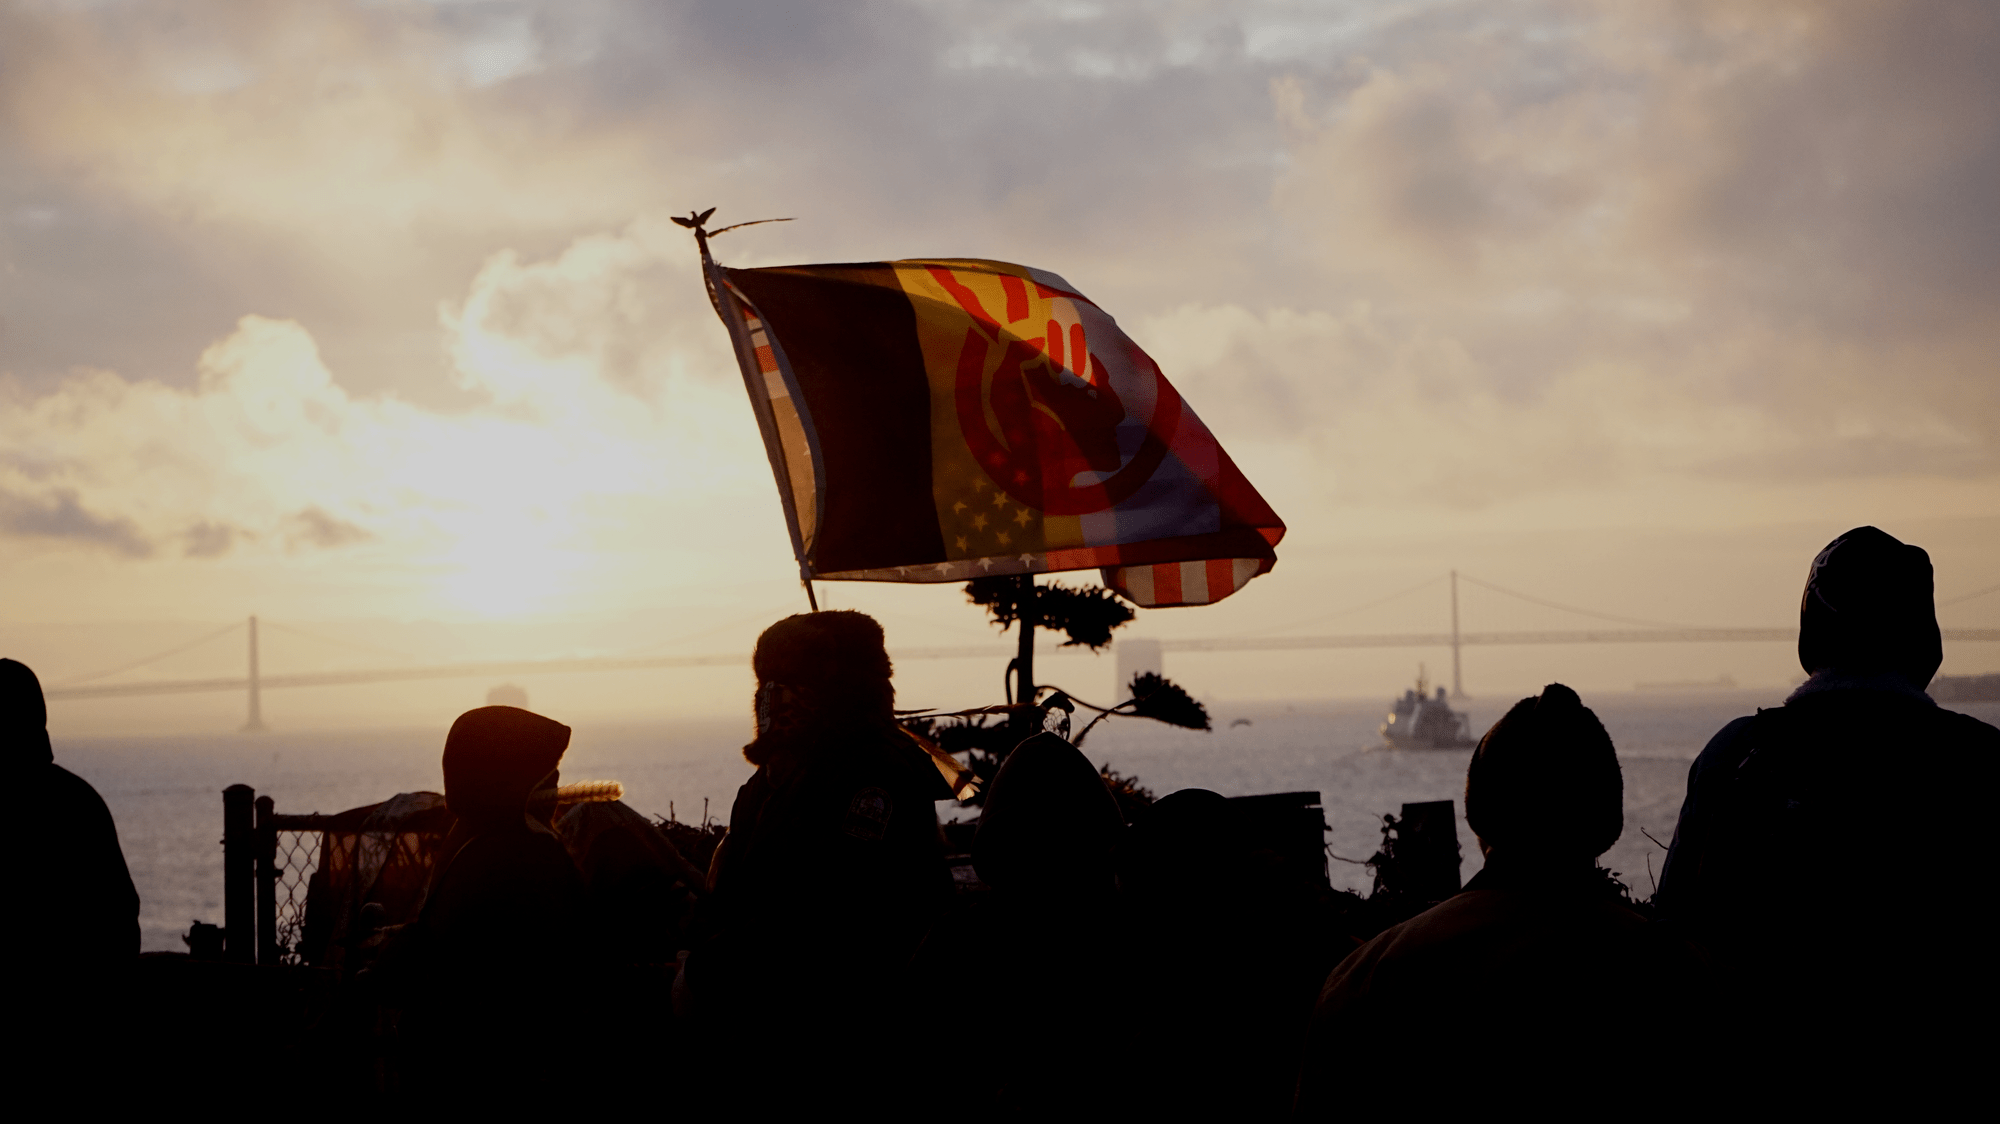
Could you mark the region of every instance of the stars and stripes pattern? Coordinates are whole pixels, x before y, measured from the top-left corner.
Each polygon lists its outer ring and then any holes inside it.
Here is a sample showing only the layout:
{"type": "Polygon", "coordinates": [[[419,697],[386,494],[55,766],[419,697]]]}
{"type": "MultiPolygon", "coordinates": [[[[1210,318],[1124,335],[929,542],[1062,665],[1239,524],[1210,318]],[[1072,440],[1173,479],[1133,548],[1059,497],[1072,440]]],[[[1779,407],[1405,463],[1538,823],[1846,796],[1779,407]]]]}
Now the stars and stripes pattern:
{"type": "Polygon", "coordinates": [[[1220,602],[1272,567],[1285,528],[1156,365],[1101,310],[1057,275],[998,261],[937,260],[713,270],[709,279],[733,341],[779,488],[804,579],[953,583],[983,576],[1099,569],[1107,586],[1142,607],[1220,602]]]}

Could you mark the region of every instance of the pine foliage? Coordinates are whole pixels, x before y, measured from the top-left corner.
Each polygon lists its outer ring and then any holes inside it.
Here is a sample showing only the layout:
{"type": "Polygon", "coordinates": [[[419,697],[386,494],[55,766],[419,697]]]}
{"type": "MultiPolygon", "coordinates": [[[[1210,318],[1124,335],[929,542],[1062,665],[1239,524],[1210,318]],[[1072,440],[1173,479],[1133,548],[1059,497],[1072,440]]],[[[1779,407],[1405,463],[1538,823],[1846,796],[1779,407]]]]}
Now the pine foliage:
{"type": "Polygon", "coordinates": [[[1130,687],[1132,698],[1136,704],[1130,713],[1180,727],[1206,731],[1211,729],[1211,720],[1204,706],[1176,684],[1160,675],[1148,672],[1136,675],[1130,687]]]}
{"type": "Polygon", "coordinates": [[[1063,632],[1067,637],[1062,646],[1086,646],[1096,651],[1111,643],[1113,631],[1134,619],[1134,610],[1119,599],[1113,591],[1097,585],[1071,586],[1058,581],[1038,585],[1012,576],[976,578],[964,588],[970,602],[987,609],[993,622],[1008,630],[1016,621],[1027,620],[1037,628],[1063,632]]]}

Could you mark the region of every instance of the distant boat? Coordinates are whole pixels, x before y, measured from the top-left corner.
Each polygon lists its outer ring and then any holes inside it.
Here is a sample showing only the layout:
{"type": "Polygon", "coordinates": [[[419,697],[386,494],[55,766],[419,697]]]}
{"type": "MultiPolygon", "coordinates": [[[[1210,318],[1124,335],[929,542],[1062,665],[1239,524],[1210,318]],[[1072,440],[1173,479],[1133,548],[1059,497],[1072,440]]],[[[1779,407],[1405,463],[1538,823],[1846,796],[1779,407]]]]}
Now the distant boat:
{"type": "Polygon", "coordinates": [[[1406,749],[1450,749],[1471,747],[1474,743],[1469,731],[1469,718],[1463,713],[1452,710],[1448,704],[1445,689],[1439,686],[1433,697],[1421,663],[1416,685],[1396,701],[1380,731],[1388,746],[1406,749]]]}
{"type": "Polygon", "coordinates": [[[1691,692],[1717,690],[1736,690],[1738,685],[1733,678],[1725,672],[1712,680],[1690,681],[1643,682],[1634,684],[1637,691],[1691,692]]]}

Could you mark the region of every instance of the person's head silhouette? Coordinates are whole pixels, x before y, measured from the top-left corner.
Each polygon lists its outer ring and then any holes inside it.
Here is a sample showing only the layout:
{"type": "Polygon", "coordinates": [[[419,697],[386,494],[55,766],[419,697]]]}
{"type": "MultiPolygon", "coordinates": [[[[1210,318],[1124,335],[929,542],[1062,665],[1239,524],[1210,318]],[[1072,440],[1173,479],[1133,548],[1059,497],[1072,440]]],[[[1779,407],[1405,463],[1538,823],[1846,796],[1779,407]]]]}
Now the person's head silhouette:
{"type": "Polygon", "coordinates": [[[752,659],[758,686],[754,702],[757,738],[744,749],[747,761],[765,766],[787,751],[804,752],[830,733],[870,726],[891,726],[894,721],[893,670],[880,624],[866,614],[849,610],[831,610],[789,616],[771,625],[759,636],[752,659]]]}
{"type": "Polygon", "coordinates": [[[1487,732],[1475,750],[1468,769],[1465,802],[1467,820],[1488,853],[1512,864],[1549,862],[1572,865],[1593,860],[1616,841],[1623,831],[1622,775],[1612,742],[1597,718],[1568,686],[1550,683],[1539,696],[1521,700],[1487,732]]]}
{"type": "Polygon", "coordinates": [[[1108,895],[1115,887],[1114,851],[1125,827],[1116,802],[1098,771],[1080,751],[1054,733],[1041,733],[1023,742],[1008,755],[990,787],[971,855],[980,879],[1001,891],[1068,900],[1108,895]]]}
{"type": "Polygon", "coordinates": [[[1851,674],[1895,674],[1923,690],[1942,663],[1941,637],[1933,601],[1933,572],[1928,554],[1869,525],[1839,535],[1814,558],[1802,598],[1798,649],[1801,665],[1810,675],[1835,670],[1851,674]]]}
{"type": "Polygon", "coordinates": [[[34,672],[24,664],[11,659],[0,659],[0,765],[11,770],[49,764],[53,759],[51,745],[48,737],[46,704],[40,683],[34,672]]]}
{"type": "Polygon", "coordinates": [[[442,763],[448,807],[461,822],[474,829],[522,826],[530,793],[554,773],[570,741],[571,728],[535,713],[508,706],[486,706],[466,712],[455,721],[447,737],[442,763]]]}

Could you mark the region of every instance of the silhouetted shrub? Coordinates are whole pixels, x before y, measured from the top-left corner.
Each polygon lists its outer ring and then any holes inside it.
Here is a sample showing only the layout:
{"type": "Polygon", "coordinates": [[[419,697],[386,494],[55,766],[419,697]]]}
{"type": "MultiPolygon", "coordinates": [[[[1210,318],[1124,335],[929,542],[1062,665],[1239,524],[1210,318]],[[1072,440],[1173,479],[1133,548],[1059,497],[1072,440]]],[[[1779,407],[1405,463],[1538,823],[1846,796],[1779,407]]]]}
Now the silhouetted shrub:
{"type": "Polygon", "coordinates": [[[1154,803],[1156,798],[1151,790],[1141,785],[1137,777],[1119,773],[1107,763],[1100,767],[1100,775],[1116,800],[1123,820],[1129,824],[1133,822],[1139,812],[1154,803]]]}
{"type": "Polygon", "coordinates": [[[1134,619],[1134,611],[1107,588],[1093,585],[1070,586],[1057,581],[1038,585],[1015,576],[977,578],[964,587],[969,601],[987,609],[992,620],[1006,630],[1017,621],[1026,620],[1036,627],[1064,632],[1067,637],[1062,646],[1086,646],[1095,651],[1111,643],[1111,632],[1134,619]]]}
{"type": "Polygon", "coordinates": [[[1211,729],[1211,721],[1204,706],[1182,688],[1158,674],[1148,672],[1136,675],[1130,687],[1135,704],[1130,712],[1135,715],[1186,728],[1206,731],[1211,729]]]}

